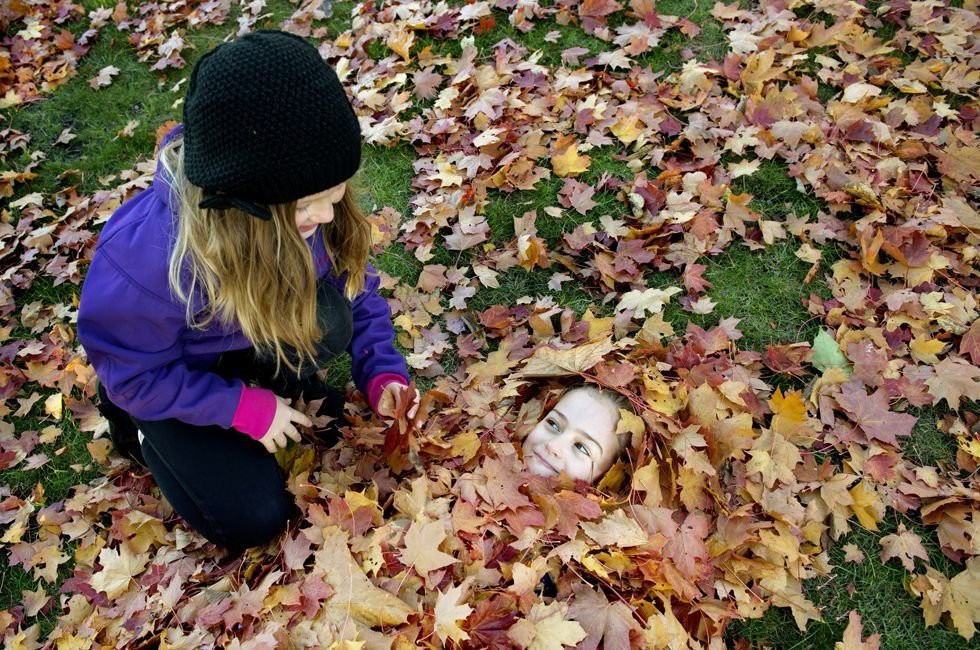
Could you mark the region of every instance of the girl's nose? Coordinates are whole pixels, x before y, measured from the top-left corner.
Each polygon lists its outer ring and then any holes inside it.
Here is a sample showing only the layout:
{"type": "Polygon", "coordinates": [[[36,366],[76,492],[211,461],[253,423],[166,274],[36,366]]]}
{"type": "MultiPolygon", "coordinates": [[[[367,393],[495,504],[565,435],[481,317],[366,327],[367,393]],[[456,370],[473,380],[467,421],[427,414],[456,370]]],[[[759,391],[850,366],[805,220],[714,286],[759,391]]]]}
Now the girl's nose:
{"type": "Polygon", "coordinates": [[[547,452],[552,456],[556,458],[561,458],[561,449],[558,439],[551,439],[545,446],[547,452]]]}

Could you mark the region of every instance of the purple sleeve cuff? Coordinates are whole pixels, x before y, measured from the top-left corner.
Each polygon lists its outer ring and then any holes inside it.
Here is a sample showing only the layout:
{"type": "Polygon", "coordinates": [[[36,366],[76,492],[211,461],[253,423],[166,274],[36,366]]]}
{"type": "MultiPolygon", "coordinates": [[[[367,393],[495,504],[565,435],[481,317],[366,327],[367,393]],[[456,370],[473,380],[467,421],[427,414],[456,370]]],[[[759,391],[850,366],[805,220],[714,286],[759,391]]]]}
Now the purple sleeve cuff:
{"type": "Polygon", "coordinates": [[[394,373],[381,373],[370,379],[366,387],[366,392],[369,403],[373,411],[377,414],[377,406],[384,388],[391,383],[398,383],[404,385],[409,385],[401,375],[394,373]]]}
{"type": "Polygon", "coordinates": [[[238,405],[232,421],[233,428],[257,440],[263,437],[268,430],[273,420],[277,406],[275,394],[270,390],[262,388],[243,386],[238,405]]]}

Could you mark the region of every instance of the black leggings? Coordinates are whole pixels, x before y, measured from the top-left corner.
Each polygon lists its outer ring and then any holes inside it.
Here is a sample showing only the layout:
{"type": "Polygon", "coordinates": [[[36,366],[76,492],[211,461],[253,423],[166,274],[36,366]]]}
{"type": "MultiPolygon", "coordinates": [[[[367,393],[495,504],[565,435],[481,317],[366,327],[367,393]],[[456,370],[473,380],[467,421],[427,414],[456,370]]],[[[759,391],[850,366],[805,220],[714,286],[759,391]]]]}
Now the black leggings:
{"type": "MultiPolygon", "coordinates": [[[[116,427],[138,427],[145,437],[140,447],[147,464],[163,494],[178,514],[207,539],[234,552],[266,543],[278,535],[296,510],[292,497],[286,490],[284,476],[274,457],[259,442],[240,432],[215,426],[198,427],[175,419],[149,421],[132,417],[103,398],[100,409],[116,427]]],[[[341,393],[326,386],[315,377],[315,366],[308,363],[301,377],[285,368],[276,378],[272,360],[250,349],[223,354],[213,370],[225,376],[236,377],[269,388],[286,398],[324,399],[319,414],[340,418],[345,402],[341,393]]],[[[322,282],[318,292],[318,311],[326,335],[317,349],[317,366],[321,366],[346,348],[351,336],[350,306],[336,290],[322,282]]]]}

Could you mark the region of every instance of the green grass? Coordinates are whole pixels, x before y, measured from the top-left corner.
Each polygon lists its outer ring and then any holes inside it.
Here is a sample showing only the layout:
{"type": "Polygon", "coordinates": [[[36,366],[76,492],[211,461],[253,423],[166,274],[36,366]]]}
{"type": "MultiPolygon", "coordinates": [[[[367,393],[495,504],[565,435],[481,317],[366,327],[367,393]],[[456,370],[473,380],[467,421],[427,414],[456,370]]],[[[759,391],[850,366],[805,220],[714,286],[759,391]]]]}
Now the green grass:
{"type": "MultiPolygon", "coordinates": [[[[824,293],[827,285],[816,278],[807,286],[803,282],[811,266],[795,256],[797,242],[780,242],[759,251],[753,251],[735,241],[724,253],[700,261],[708,267],[702,276],[714,285],[706,294],[716,305],[712,313],[704,315],[685,312],[675,300],[665,308],[665,317],[678,333],[683,331],[689,321],[703,328],[713,327],[724,318],[735,317],[741,319],[738,327],[744,335],[738,346],[763,352],[769,344],[812,341],[821,324],[806,312],[801,301],[812,292],[824,293]]],[[[647,285],[653,287],[682,286],[681,278],[672,273],[655,273],[647,275],[647,285]]]]}
{"type": "MultiPolygon", "coordinates": [[[[908,438],[903,440],[903,452],[906,457],[922,465],[928,465],[935,466],[944,464],[950,468],[955,468],[955,463],[957,444],[955,436],[938,429],[937,422],[950,411],[943,402],[943,407],[931,406],[917,408],[913,407],[908,408],[909,413],[916,416],[917,422],[912,433],[908,438]]],[[[977,405],[965,402],[961,404],[960,412],[977,412],[977,405]]]]}
{"type": "MultiPolygon", "coordinates": [[[[905,590],[904,581],[912,577],[895,558],[884,564],[880,560],[879,537],[896,532],[898,521],[921,536],[932,566],[949,577],[963,570],[952,563],[940,552],[934,530],[921,526],[910,519],[890,512],[877,533],[858,528],[834,543],[830,550],[831,564],[836,567],[832,578],[816,578],[806,581],[805,592],[809,599],[822,609],[822,621],[810,621],[805,632],[800,632],[787,609],[770,608],[762,618],[735,622],[729,628],[726,636],[730,643],[741,638],[747,640],[752,648],[776,648],[783,650],[831,649],[841,638],[848,623],[848,613],[855,609],[862,617],[865,638],[873,633],[881,633],[881,650],[956,650],[976,647],[942,623],[926,629],[919,601],[905,590]],[[861,564],[845,562],[843,546],[848,543],[857,545],[866,556],[861,564]]],[[[922,573],[922,562],[917,560],[917,570],[922,573]]]]}
{"type": "Polygon", "coordinates": [[[575,280],[564,283],[560,291],[556,292],[547,287],[550,275],[540,272],[529,272],[519,266],[500,273],[498,279],[501,287],[494,289],[481,288],[468,302],[469,308],[478,312],[486,309],[493,305],[515,306],[517,299],[528,296],[532,298],[547,296],[553,297],[557,304],[571,308],[580,315],[590,308],[598,315],[602,312],[597,307],[595,296],[581,289],[575,280]]]}
{"type": "Polygon", "coordinates": [[[797,187],[796,180],[789,176],[787,165],[781,161],[762,160],[758,171],[753,174],[735,179],[732,184],[732,191],[738,193],[749,193],[754,197],[748,206],[764,214],[766,218],[779,220],[787,214],[794,213],[799,216],[806,215],[813,216],[823,205],[821,200],[816,197],[800,192],[797,187]]]}

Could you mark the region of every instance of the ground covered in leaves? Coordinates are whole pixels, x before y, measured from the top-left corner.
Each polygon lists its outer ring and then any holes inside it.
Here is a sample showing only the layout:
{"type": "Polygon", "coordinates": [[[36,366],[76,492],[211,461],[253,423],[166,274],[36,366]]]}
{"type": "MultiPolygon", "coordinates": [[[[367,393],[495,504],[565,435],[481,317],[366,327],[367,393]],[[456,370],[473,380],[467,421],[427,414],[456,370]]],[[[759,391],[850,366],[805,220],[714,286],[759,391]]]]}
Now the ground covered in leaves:
{"type": "Polygon", "coordinates": [[[0,623],[5,647],[373,647],[683,648],[763,645],[848,648],[965,646],[980,619],[980,494],[977,490],[980,329],[978,313],[978,15],[975,1],[672,3],[641,0],[310,3],[216,0],[106,4],[15,0],[0,7],[0,141],[2,214],[0,218],[0,543],[4,565],[0,623]],[[74,334],[77,295],[100,226],[121,202],[151,183],[153,137],[165,128],[138,112],[176,117],[188,62],[225,37],[263,26],[278,26],[310,38],[346,82],[368,145],[365,168],[378,254],[400,342],[425,394],[417,421],[379,422],[352,391],[344,440],[329,450],[311,441],[280,454],[302,515],[276,543],[231,559],[190,530],[160,496],[150,476],[112,453],[92,401],[95,377],[74,334]],[[630,452],[596,488],[528,475],[514,445],[575,379],[619,391],[631,401],[619,426],[633,441],[630,452]],[[117,133],[101,134],[99,149],[73,151],[72,98],[124,91],[147,68],[156,80],[117,133]],[[85,166],[85,155],[116,157],[105,169],[85,166]],[[20,124],[44,125],[44,138],[20,124]],[[904,601],[912,611],[887,614],[904,601]]]}

